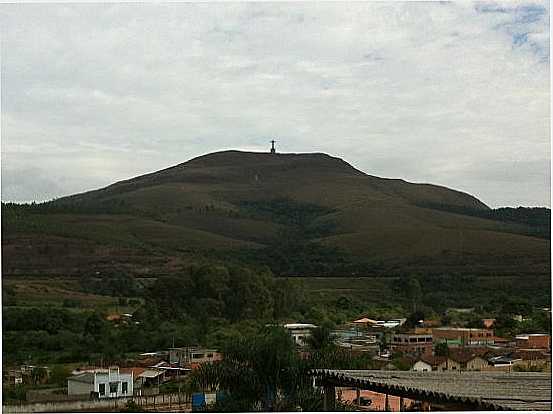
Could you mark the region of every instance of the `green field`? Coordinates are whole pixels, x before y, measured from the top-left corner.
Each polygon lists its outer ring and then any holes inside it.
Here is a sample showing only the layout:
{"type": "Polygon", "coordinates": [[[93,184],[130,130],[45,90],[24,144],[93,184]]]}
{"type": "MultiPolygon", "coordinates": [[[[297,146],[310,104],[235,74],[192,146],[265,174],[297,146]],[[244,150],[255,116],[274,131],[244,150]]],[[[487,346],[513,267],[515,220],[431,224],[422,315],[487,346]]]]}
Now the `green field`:
{"type": "MultiPolygon", "coordinates": [[[[19,276],[17,277],[3,277],[2,286],[3,290],[8,293],[10,299],[7,306],[26,307],[67,307],[77,311],[98,311],[104,313],[132,313],[137,306],[120,305],[119,297],[96,294],[85,292],[80,284],[79,279],[55,276],[47,277],[19,276]]],[[[128,303],[129,299],[142,303],[142,299],[138,298],[126,298],[128,303]]]]}
{"type": "MultiPolygon", "coordinates": [[[[449,307],[467,307],[482,306],[504,297],[523,300],[538,306],[549,306],[550,300],[550,280],[547,274],[540,277],[533,277],[532,283],[528,283],[527,276],[481,276],[477,277],[455,276],[446,276],[437,279],[421,277],[422,293],[421,302],[435,311],[442,311],[449,307]]],[[[359,308],[404,306],[408,309],[408,302],[401,287],[401,279],[397,277],[384,277],[380,278],[368,277],[319,277],[315,278],[295,278],[302,281],[306,294],[310,301],[333,307],[342,296],[353,301],[359,308]]]]}

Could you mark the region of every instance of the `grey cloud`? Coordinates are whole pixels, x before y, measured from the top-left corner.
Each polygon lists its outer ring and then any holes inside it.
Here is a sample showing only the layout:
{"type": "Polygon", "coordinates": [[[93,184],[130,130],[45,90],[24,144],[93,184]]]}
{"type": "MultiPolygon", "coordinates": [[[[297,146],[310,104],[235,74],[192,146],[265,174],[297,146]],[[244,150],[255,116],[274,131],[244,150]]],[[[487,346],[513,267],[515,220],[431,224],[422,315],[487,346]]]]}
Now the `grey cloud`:
{"type": "Polygon", "coordinates": [[[27,169],[5,170],[2,171],[2,200],[8,200],[18,202],[23,201],[48,199],[52,197],[52,194],[59,194],[63,192],[63,188],[54,180],[50,176],[48,172],[37,168],[25,168],[27,169]]]}

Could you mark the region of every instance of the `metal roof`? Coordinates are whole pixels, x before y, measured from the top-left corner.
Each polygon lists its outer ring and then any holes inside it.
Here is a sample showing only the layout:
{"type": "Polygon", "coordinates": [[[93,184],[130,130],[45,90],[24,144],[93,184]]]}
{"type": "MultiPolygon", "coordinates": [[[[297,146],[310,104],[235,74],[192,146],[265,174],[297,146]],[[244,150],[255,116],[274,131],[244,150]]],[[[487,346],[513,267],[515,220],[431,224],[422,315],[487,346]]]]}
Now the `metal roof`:
{"type": "Polygon", "coordinates": [[[80,382],[88,384],[94,384],[95,374],[91,372],[87,372],[73,376],[67,378],[68,381],[73,381],[80,382]]]}
{"type": "Polygon", "coordinates": [[[337,386],[357,387],[403,397],[445,403],[459,403],[481,409],[533,410],[551,411],[551,373],[535,372],[426,372],[404,371],[352,370],[329,370],[320,369],[311,371],[313,376],[337,386]]]}
{"type": "Polygon", "coordinates": [[[147,378],[156,378],[164,373],[160,369],[159,371],[157,370],[147,369],[149,370],[144,370],[141,374],[137,375],[140,377],[147,378]]]}
{"type": "Polygon", "coordinates": [[[317,328],[317,325],[306,323],[290,323],[284,325],[284,328],[289,329],[312,329],[317,328]]]}

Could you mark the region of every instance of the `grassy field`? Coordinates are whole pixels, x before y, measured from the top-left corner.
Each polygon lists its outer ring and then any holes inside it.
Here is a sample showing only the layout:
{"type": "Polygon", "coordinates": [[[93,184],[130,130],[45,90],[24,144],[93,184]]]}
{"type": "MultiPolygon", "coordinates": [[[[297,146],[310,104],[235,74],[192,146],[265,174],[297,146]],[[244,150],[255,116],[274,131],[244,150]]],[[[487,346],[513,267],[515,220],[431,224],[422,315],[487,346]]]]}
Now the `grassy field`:
{"type": "MultiPolygon", "coordinates": [[[[64,306],[64,304],[73,303],[72,309],[77,311],[82,310],[84,311],[95,310],[106,313],[122,313],[133,312],[136,306],[123,306],[119,305],[119,297],[100,295],[84,292],[80,284],[78,279],[52,276],[53,277],[22,277],[18,277],[3,277],[3,288],[9,291],[14,304],[18,307],[64,306]]],[[[138,298],[133,298],[141,303],[143,301],[138,298]]]]}
{"type": "MultiPolygon", "coordinates": [[[[421,301],[428,304],[436,311],[442,310],[448,307],[470,307],[487,305],[502,295],[506,297],[522,299],[538,306],[547,306],[550,302],[550,291],[551,285],[549,276],[545,274],[538,277],[532,275],[532,281],[528,284],[528,276],[524,275],[516,276],[509,275],[503,276],[445,276],[435,281],[421,277],[422,293],[421,301]]],[[[302,277],[293,279],[301,280],[308,298],[312,302],[332,306],[336,305],[338,300],[343,297],[351,300],[355,305],[371,307],[409,306],[399,286],[400,278],[394,277],[353,277],[302,277]]]]}
{"type": "Polygon", "coordinates": [[[314,302],[329,304],[333,303],[341,297],[346,297],[361,302],[379,305],[394,304],[394,295],[392,289],[395,278],[369,278],[327,277],[319,277],[315,278],[303,277],[293,279],[301,280],[308,298],[314,302]]]}

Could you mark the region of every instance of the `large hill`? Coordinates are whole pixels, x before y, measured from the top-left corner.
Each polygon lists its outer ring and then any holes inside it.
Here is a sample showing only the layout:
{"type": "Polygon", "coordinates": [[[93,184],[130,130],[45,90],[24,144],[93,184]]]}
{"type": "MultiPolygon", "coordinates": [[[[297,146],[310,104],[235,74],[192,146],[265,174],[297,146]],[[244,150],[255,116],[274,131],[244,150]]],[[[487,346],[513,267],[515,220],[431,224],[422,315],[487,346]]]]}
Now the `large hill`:
{"type": "Polygon", "coordinates": [[[202,156],[164,170],[113,184],[105,188],[71,196],[36,206],[3,206],[3,272],[8,275],[41,274],[79,274],[109,269],[118,269],[139,276],[164,274],[196,261],[211,260],[248,262],[254,265],[268,265],[277,273],[288,275],[381,275],[406,272],[457,273],[499,275],[549,274],[550,241],[540,228],[510,212],[506,219],[469,194],[434,185],[410,183],[402,180],[381,178],[365,174],[340,159],[323,154],[277,154],[225,151],[202,156]]]}

